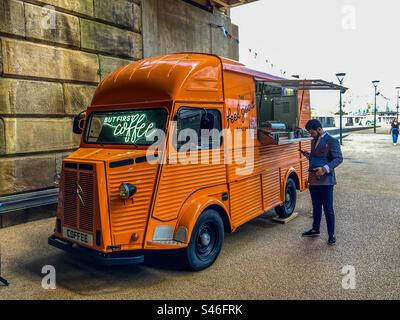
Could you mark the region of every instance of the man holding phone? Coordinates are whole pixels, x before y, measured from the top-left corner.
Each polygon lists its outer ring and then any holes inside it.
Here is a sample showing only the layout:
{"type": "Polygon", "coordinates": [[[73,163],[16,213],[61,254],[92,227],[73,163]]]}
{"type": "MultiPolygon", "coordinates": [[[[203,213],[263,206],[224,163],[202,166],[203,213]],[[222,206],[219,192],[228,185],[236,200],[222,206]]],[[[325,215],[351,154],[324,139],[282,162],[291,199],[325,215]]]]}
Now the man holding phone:
{"type": "Polygon", "coordinates": [[[312,229],[302,234],[302,236],[312,237],[320,235],[320,226],[322,214],[322,208],[323,206],[326,219],[329,238],[328,244],[332,245],[336,243],[336,239],[334,231],[335,221],[333,206],[333,188],[336,183],[336,178],[334,169],[343,162],[343,158],[339,142],[323,130],[320,121],[315,119],[308,121],[305,128],[313,138],[311,146],[311,153],[301,150],[299,151],[310,160],[310,165],[308,181],[313,208],[313,224],[312,229]]]}

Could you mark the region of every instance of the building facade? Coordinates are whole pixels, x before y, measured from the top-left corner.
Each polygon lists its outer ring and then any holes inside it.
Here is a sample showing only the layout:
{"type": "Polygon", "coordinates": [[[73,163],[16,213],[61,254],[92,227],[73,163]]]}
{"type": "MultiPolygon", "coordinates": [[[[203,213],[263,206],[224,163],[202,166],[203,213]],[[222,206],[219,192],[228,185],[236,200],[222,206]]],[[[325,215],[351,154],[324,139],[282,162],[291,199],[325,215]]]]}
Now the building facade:
{"type": "MultiPolygon", "coordinates": [[[[127,64],[147,57],[169,53],[186,51],[213,53],[238,61],[238,27],[231,23],[229,11],[208,10],[192,1],[172,0],[0,0],[0,197],[55,187],[54,176],[60,172],[62,160],[78,147],[80,137],[72,132],[73,117],[84,111],[89,104],[97,85],[108,73],[127,64]]],[[[13,224],[15,219],[0,214],[2,227],[13,224]]],[[[40,208],[18,213],[33,217],[40,208]]],[[[48,211],[55,213],[54,206],[48,211]]]]}

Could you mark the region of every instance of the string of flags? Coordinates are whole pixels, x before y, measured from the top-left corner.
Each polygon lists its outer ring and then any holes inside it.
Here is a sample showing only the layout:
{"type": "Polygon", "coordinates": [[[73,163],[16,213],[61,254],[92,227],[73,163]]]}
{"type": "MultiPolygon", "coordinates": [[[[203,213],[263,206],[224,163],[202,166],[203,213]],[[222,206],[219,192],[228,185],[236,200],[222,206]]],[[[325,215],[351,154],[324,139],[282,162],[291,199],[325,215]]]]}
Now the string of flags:
{"type": "MultiPolygon", "coordinates": [[[[277,69],[275,64],[270,61],[270,60],[265,58],[265,62],[267,66],[271,68],[271,70],[275,71],[279,71],[281,75],[287,75],[288,73],[286,70],[282,69],[277,69]]],[[[254,57],[253,58],[257,61],[260,55],[258,52],[254,51],[250,48],[249,49],[249,55],[254,57]]]]}
{"type": "Polygon", "coordinates": [[[231,34],[223,27],[221,27],[223,32],[224,32],[224,35],[229,38],[234,40],[238,43],[236,44],[239,44],[239,39],[236,38],[231,34]]]}
{"type": "MultiPolygon", "coordinates": [[[[268,59],[264,58],[268,69],[270,68],[271,72],[275,73],[279,73],[280,71],[280,75],[284,76],[288,76],[289,74],[286,70],[282,69],[280,69],[273,63],[268,59]]],[[[235,38],[231,33],[222,26],[211,23],[210,22],[210,26],[216,28],[220,28],[225,36],[226,37],[237,42],[238,45],[239,43],[239,39],[235,38]]],[[[256,60],[260,61],[261,54],[249,48],[249,54],[256,60]]]]}
{"type": "Polygon", "coordinates": [[[227,31],[229,30],[226,30],[223,26],[217,25],[211,23],[210,25],[213,27],[217,28],[221,28],[221,29],[223,32],[225,36],[226,37],[232,40],[233,40],[239,44],[239,39],[235,38],[232,34],[227,31]]]}

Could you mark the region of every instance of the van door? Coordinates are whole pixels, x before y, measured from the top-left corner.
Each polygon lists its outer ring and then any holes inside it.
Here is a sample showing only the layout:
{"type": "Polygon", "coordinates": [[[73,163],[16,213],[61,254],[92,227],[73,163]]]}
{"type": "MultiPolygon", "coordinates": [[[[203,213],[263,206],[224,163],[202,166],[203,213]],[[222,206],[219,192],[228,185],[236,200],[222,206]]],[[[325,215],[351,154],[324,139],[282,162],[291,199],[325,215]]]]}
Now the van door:
{"type": "Polygon", "coordinates": [[[175,128],[169,138],[166,163],[163,164],[153,212],[153,217],[162,221],[172,221],[178,217],[179,211],[187,198],[193,193],[198,190],[226,183],[226,171],[224,161],[224,157],[222,133],[222,115],[223,105],[203,105],[177,104],[175,109],[176,111],[176,121],[173,125],[175,128]]]}

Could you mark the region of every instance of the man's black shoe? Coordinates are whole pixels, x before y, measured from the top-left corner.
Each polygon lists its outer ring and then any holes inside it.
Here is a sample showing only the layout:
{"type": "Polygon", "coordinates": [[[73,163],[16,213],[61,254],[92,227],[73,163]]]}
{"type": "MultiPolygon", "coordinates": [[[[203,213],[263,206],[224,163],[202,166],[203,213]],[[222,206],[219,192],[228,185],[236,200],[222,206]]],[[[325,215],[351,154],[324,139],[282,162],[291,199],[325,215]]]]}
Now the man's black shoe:
{"type": "Polygon", "coordinates": [[[334,235],[330,236],[329,237],[328,244],[330,245],[334,245],[336,243],[336,239],[334,235]]]}
{"type": "Polygon", "coordinates": [[[308,231],[303,233],[302,236],[307,237],[315,237],[320,235],[320,232],[312,231],[314,230],[310,230],[308,231]]]}

